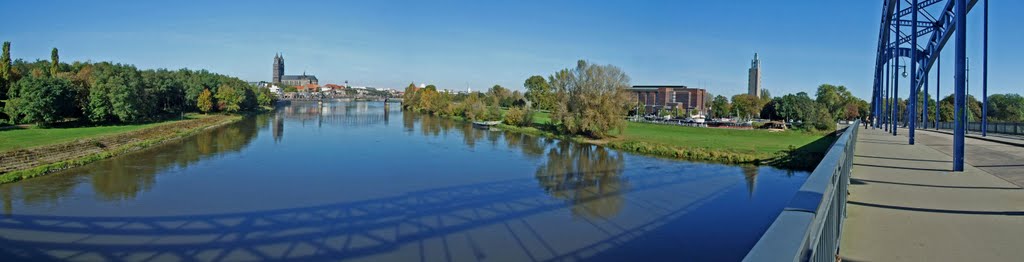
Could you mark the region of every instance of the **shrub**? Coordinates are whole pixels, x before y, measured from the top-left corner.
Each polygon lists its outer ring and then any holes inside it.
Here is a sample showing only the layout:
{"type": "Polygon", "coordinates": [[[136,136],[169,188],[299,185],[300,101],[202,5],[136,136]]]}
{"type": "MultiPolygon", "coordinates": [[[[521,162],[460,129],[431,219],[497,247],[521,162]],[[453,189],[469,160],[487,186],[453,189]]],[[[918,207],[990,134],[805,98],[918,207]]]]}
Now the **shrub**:
{"type": "Polygon", "coordinates": [[[504,122],[509,125],[520,126],[524,127],[529,126],[533,123],[533,118],[534,112],[528,108],[518,107],[513,107],[509,109],[504,117],[504,122]]]}

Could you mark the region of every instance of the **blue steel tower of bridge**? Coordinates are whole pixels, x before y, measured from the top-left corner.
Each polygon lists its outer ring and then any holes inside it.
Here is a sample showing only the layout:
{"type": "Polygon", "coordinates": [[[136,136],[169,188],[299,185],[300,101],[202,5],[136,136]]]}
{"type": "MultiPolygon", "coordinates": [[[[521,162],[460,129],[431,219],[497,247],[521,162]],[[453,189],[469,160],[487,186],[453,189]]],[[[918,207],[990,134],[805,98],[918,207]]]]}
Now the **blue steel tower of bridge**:
{"type": "MultiPolygon", "coordinates": [[[[941,53],[948,43],[953,49],[954,70],[953,171],[964,171],[964,142],[967,123],[966,113],[967,59],[966,55],[967,15],[978,4],[979,0],[883,0],[871,102],[874,128],[885,127],[895,136],[902,125],[906,127],[909,145],[915,144],[915,133],[919,123],[926,125],[929,121],[927,111],[927,98],[918,98],[919,92],[928,89],[930,72],[935,68],[936,101],[942,96],[939,92],[940,80],[937,68],[941,53]],[[900,78],[908,78],[906,112],[899,112],[900,78]],[[919,102],[924,113],[917,114],[919,102]],[[901,61],[905,61],[910,65],[901,65],[901,61]]],[[[987,92],[988,0],[980,0],[984,3],[983,12],[983,65],[981,135],[987,135],[987,92]]],[[[932,120],[937,129],[941,120],[937,119],[939,107],[936,102],[936,113],[932,120]]]]}

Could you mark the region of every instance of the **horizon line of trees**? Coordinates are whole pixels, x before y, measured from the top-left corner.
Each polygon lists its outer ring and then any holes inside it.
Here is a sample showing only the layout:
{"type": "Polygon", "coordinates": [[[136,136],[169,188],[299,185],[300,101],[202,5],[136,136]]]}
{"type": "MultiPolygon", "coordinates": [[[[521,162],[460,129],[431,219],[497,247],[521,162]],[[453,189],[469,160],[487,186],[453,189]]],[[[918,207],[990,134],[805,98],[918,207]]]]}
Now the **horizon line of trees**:
{"type": "Polygon", "coordinates": [[[238,78],[214,73],[204,70],[181,69],[177,70],[159,69],[140,70],[132,65],[107,62],[74,62],[69,64],[60,62],[57,48],[52,49],[50,61],[40,60],[29,62],[20,59],[10,61],[10,42],[4,42],[0,64],[0,99],[2,110],[0,122],[10,124],[32,123],[45,127],[61,122],[77,120],[97,124],[138,123],[156,121],[172,118],[188,112],[239,112],[255,110],[272,105],[276,98],[267,88],[257,88],[238,78]]]}

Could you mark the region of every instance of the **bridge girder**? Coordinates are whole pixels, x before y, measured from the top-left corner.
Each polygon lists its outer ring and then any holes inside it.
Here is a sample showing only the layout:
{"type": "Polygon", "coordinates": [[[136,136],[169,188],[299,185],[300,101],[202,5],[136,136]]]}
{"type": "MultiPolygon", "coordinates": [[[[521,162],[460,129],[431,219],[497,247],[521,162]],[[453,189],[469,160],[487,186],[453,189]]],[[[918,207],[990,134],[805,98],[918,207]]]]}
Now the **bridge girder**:
{"type": "MultiPolygon", "coordinates": [[[[883,107],[886,111],[892,110],[890,119],[895,125],[896,111],[890,106],[883,106],[882,102],[899,96],[883,97],[885,93],[883,88],[889,76],[882,70],[893,66],[889,63],[899,57],[911,57],[910,74],[910,100],[915,102],[908,107],[909,112],[915,112],[916,99],[917,92],[927,83],[928,73],[938,60],[942,50],[957,30],[966,30],[966,17],[979,0],[884,0],[877,48],[872,97],[872,111],[876,117],[875,126],[883,124],[880,118],[889,117],[890,112],[882,112],[883,107]],[[940,15],[934,17],[926,8],[943,3],[940,9],[931,9],[940,15]],[[925,41],[922,45],[917,43],[923,36],[925,41]],[[903,33],[904,27],[909,27],[909,32],[903,33]],[[900,7],[904,2],[909,5],[905,8],[900,7]]],[[[966,53],[964,50],[965,34],[957,34],[955,82],[956,86],[955,93],[958,107],[966,95],[965,62],[966,53]]],[[[963,150],[962,143],[966,118],[958,110],[955,119],[957,123],[954,133],[954,171],[963,171],[963,150]]],[[[909,130],[909,143],[913,145],[916,113],[909,113],[907,119],[909,130]]],[[[985,70],[982,75],[987,79],[987,0],[986,0],[985,25],[985,70]]],[[[893,81],[893,92],[899,94],[898,81],[893,81]]],[[[982,122],[986,124],[987,112],[983,112],[982,122]]],[[[983,93],[987,93],[987,80],[983,85],[983,93]]],[[[892,134],[896,135],[895,128],[892,134]]]]}

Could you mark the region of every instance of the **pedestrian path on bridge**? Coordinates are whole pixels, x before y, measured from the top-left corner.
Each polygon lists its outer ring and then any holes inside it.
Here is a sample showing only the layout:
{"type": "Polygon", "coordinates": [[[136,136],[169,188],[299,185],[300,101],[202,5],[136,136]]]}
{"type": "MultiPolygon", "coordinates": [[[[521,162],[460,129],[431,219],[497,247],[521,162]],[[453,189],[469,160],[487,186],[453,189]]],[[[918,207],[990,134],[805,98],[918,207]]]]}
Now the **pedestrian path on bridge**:
{"type": "Polygon", "coordinates": [[[847,216],[841,242],[840,256],[847,261],[1021,261],[1024,257],[1024,172],[1024,147],[1015,146],[970,138],[966,139],[965,172],[952,172],[952,135],[936,132],[918,132],[917,145],[907,145],[906,131],[895,136],[880,129],[862,130],[858,137],[849,191],[847,216]]]}

